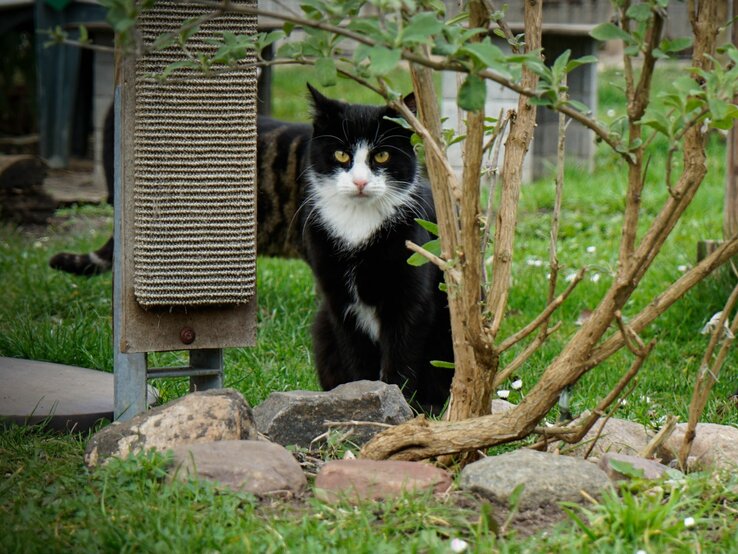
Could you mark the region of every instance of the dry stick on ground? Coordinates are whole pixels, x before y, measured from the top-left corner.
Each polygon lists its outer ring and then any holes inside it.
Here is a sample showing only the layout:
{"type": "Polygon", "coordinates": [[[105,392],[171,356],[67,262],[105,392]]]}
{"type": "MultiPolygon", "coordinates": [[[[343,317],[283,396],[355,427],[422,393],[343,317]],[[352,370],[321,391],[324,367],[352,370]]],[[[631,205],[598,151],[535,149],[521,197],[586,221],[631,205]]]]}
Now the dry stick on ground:
{"type": "Polygon", "coordinates": [[[678,420],[676,416],[670,415],[660,430],[656,435],[644,448],[638,455],[643,458],[649,459],[653,457],[658,448],[671,436],[676,426],[678,420]]]}
{"type": "MultiPolygon", "coordinates": [[[[684,134],[684,170],[674,190],[638,245],[633,244],[633,254],[628,264],[623,259],[617,278],[590,317],[580,328],[546,369],[540,379],[518,406],[510,411],[469,420],[431,423],[415,420],[381,433],[363,447],[362,455],[373,458],[419,459],[479,449],[520,439],[530,434],[555,403],[564,387],[574,384],[583,374],[605,358],[603,354],[616,351],[626,343],[622,333],[599,344],[615,319],[615,312],[625,305],[699,187],[706,173],[705,134],[695,125],[684,134]]],[[[681,279],[634,319],[640,324],[651,320],[665,310],[666,306],[685,293],[696,282],[695,277],[705,275],[738,251],[738,239],[729,242],[693,269],[687,279],[681,279]]],[[[718,25],[717,0],[700,1],[693,28],[695,33],[693,64],[707,71],[710,67],[710,56],[714,55],[718,25]]],[[[493,304],[495,318],[501,317],[500,307],[506,297],[505,291],[493,304]]],[[[640,190],[642,175],[628,184],[630,190],[640,190]]],[[[499,269],[492,279],[509,274],[508,268],[499,269]]],[[[508,245],[494,245],[502,252],[509,254],[508,245]]],[[[495,254],[495,266],[505,261],[495,254]]],[[[624,231],[622,240],[629,242],[629,232],[624,231]]],[[[630,327],[636,332],[643,328],[631,323],[630,327]]],[[[627,245],[621,252],[629,250],[627,245]]]]}
{"type": "Polygon", "coordinates": [[[738,301],[738,284],[732,292],[727,301],[713,331],[707,348],[704,354],[695,382],[689,412],[687,428],[679,453],[679,461],[682,468],[687,469],[687,461],[696,433],[696,426],[702,414],[710,393],[717,380],[730,348],[735,340],[735,335],[738,331],[738,313],[734,318],[729,329],[725,329],[725,324],[730,314],[738,301]],[[713,359],[713,354],[721,337],[723,342],[717,356],[713,359]]]}

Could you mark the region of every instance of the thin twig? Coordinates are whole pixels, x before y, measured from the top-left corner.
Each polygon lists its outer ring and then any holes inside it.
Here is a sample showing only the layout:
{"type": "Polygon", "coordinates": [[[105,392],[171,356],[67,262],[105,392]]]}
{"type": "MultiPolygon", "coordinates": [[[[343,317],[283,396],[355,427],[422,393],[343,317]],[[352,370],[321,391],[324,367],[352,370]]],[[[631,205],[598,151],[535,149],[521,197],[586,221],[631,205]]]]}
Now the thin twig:
{"type": "Polygon", "coordinates": [[[498,387],[524,365],[527,360],[532,356],[549,337],[561,327],[561,322],[558,322],[551,327],[546,329],[546,334],[540,333],[508,364],[494,376],[493,383],[493,389],[498,387]]]}
{"type": "Polygon", "coordinates": [[[446,261],[413,242],[408,239],[405,244],[408,249],[420,255],[444,271],[448,270],[450,267],[446,261]]]}
{"type": "Polygon", "coordinates": [[[491,15],[491,18],[503,33],[514,54],[515,53],[519,53],[519,49],[516,43],[516,38],[511,29],[504,18],[498,17],[494,17],[494,13],[498,13],[494,3],[490,0],[481,0],[491,15]]]}
{"type": "Polygon", "coordinates": [[[634,330],[626,325],[622,317],[620,310],[616,310],[614,314],[615,319],[624,339],[626,347],[635,355],[639,357],[645,346],[642,340],[634,330]]]}
{"type": "Polygon", "coordinates": [[[695,380],[692,397],[690,404],[688,422],[683,441],[680,448],[679,457],[680,464],[684,469],[694,440],[696,428],[712,389],[717,380],[730,348],[734,342],[735,336],[738,331],[738,312],[734,318],[726,336],[725,322],[738,301],[738,285],[736,285],[725,304],[724,308],[712,333],[695,380]],[[723,343],[714,362],[713,355],[719,340],[724,337],[723,343]]]}
{"type": "Polygon", "coordinates": [[[524,339],[533,332],[540,326],[545,323],[554,311],[567,299],[574,289],[582,280],[586,271],[583,267],[577,273],[572,281],[564,291],[550,302],[540,314],[527,325],[501,342],[497,348],[499,352],[503,352],[524,339]]]}

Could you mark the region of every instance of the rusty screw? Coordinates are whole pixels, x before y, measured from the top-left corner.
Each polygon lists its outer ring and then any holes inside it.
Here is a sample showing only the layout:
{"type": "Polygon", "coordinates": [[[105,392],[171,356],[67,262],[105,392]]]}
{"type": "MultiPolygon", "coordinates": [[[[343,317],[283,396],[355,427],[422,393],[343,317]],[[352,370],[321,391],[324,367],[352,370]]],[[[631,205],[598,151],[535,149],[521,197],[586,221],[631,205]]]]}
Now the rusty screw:
{"type": "Polygon", "coordinates": [[[188,345],[194,342],[196,335],[194,330],[190,327],[183,327],[180,332],[180,339],[182,343],[188,345]]]}

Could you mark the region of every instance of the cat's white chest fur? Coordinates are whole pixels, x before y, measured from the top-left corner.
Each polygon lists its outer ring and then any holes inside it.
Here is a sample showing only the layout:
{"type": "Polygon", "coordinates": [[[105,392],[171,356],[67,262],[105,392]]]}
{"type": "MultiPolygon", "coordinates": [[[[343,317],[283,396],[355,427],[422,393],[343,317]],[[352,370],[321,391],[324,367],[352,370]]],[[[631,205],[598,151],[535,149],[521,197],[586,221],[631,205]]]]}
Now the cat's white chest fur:
{"type": "Polygon", "coordinates": [[[314,204],[317,216],[330,235],[342,242],[349,248],[355,248],[367,242],[382,226],[385,222],[396,214],[398,208],[408,202],[412,186],[401,190],[394,189],[383,171],[373,171],[368,162],[371,147],[361,142],[352,153],[352,162],[350,167],[337,169],[333,173],[326,175],[310,172],[311,192],[315,197],[314,204]]]}
{"type": "Polygon", "coordinates": [[[346,276],[349,292],[353,298],[353,302],[346,309],[345,316],[353,315],[356,320],[357,329],[364,332],[367,335],[375,342],[379,342],[380,330],[380,321],[377,308],[364,303],[359,297],[353,274],[350,273],[346,276]]]}

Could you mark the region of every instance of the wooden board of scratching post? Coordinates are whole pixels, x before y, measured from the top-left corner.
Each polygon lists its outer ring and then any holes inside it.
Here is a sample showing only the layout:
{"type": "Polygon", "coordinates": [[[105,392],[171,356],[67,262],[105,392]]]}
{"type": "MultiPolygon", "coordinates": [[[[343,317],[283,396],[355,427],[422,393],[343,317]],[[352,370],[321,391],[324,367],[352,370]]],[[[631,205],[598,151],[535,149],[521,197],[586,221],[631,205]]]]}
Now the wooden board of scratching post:
{"type": "MultiPolygon", "coordinates": [[[[222,348],[254,345],[256,337],[256,73],[245,59],[244,66],[207,74],[198,69],[182,68],[174,71],[165,79],[160,78],[165,67],[186,58],[179,46],[154,51],[153,43],[162,33],[175,32],[184,21],[208,14],[208,7],[175,0],[159,0],[152,9],[144,12],[137,25],[142,42],[139,55],[120,54],[117,72],[116,99],[116,188],[114,294],[114,341],[116,384],[116,419],[126,419],[146,409],[146,379],[159,376],[190,375],[192,389],[222,386],[222,348]],[[189,349],[191,365],[185,368],[147,369],[146,353],[189,349]]],[[[256,16],[227,12],[207,19],[187,42],[187,51],[196,55],[213,55],[217,49],[209,40],[220,38],[225,30],[239,34],[256,33],[256,16]]],[[[244,0],[241,4],[254,6],[257,0],[244,0]]]]}

